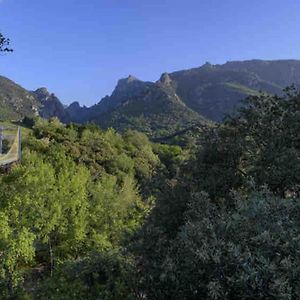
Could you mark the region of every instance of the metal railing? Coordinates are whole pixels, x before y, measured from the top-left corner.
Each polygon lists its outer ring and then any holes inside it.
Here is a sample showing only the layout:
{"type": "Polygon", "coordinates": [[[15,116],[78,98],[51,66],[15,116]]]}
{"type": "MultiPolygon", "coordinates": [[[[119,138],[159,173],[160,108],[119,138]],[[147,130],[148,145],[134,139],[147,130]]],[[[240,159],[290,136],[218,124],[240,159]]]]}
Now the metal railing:
{"type": "Polygon", "coordinates": [[[9,130],[6,128],[1,127],[0,132],[0,166],[4,166],[21,160],[21,131],[20,127],[18,127],[17,132],[16,136],[15,134],[14,140],[8,152],[4,154],[2,153],[3,149],[3,141],[6,139],[11,139],[13,135],[4,135],[4,130],[9,130]]]}

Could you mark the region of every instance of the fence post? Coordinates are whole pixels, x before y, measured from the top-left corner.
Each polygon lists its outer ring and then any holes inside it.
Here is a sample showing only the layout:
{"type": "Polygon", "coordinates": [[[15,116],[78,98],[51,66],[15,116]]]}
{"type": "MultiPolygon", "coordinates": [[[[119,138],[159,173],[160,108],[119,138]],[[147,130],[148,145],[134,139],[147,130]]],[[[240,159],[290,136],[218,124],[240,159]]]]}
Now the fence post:
{"type": "Polygon", "coordinates": [[[22,143],[21,134],[21,129],[22,128],[18,127],[18,158],[20,162],[22,157],[21,152],[22,148],[21,147],[21,141],[22,143]]]}
{"type": "Polygon", "coordinates": [[[3,129],[4,129],[1,125],[0,130],[0,156],[2,154],[3,150],[3,129]]]}

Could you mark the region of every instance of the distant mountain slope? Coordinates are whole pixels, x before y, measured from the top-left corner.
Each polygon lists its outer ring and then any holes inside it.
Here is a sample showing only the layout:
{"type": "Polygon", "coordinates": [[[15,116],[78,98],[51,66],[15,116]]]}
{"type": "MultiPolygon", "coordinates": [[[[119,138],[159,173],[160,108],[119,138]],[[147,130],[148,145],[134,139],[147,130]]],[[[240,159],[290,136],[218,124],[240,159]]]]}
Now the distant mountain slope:
{"type": "Polygon", "coordinates": [[[66,122],[70,121],[68,114],[63,105],[60,101],[55,95],[48,92],[46,88],[40,88],[35,91],[29,91],[25,89],[11,80],[5,77],[0,76],[0,120],[7,120],[20,119],[26,116],[33,116],[40,115],[41,117],[48,118],[55,116],[66,122]]]}
{"type": "Polygon", "coordinates": [[[0,76],[0,120],[9,120],[18,119],[25,115],[30,116],[37,114],[39,107],[39,103],[35,97],[31,93],[12,81],[5,77],[0,76]]]}
{"type": "Polygon", "coordinates": [[[90,107],[81,107],[77,101],[66,108],[55,95],[48,92],[44,87],[30,93],[5,77],[0,77],[0,119],[10,119],[30,115],[38,114],[43,117],[48,118],[56,116],[64,122],[74,122],[79,123],[94,122],[105,128],[112,126],[119,130],[130,128],[138,129],[154,136],[165,134],[171,134],[175,131],[184,129],[195,124],[208,123],[207,119],[213,121],[221,121],[226,114],[230,113],[240,105],[242,99],[248,96],[257,94],[261,91],[272,93],[281,94],[284,88],[293,84],[300,88],[300,60],[277,60],[273,61],[257,60],[233,61],[220,65],[214,65],[207,63],[200,67],[171,73],[164,73],[157,82],[144,82],[132,76],[119,80],[117,86],[110,96],[106,96],[96,104],[90,107]]]}
{"type": "Polygon", "coordinates": [[[127,78],[119,80],[114,90],[110,96],[106,96],[98,103],[89,108],[82,107],[82,109],[76,105],[78,107],[72,111],[73,104],[66,110],[69,111],[70,117],[73,121],[79,114],[82,121],[95,121],[98,123],[103,121],[98,118],[103,117],[103,113],[107,115],[114,111],[125,102],[141,94],[154,85],[152,82],[144,82],[130,75],[127,78]]]}
{"type": "Polygon", "coordinates": [[[285,87],[293,83],[299,86],[300,82],[300,60],[275,60],[271,61],[263,60],[251,60],[247,61],[232,61],[220,66],[223,70],[242,71],[246,72],[253,73],[260,77],[261,79],[274,84],[279,86],[277,87],[285,87]]]}
{"type": "Polygon", "coordinates": [[[229,62],[223,65],[212,65],[208,63],[198,68],[176,72],[169,74],[173,82],[173,86],[177,93],[186,104],[188,106],[202,115],[214,121],[221,121],[225,115],[235,109],[242,99],[249,95],[255,94],[259,91],[280,94],[283,88],[292,84],[300,86],[300,61],[294,61],[290,60],[284,61],[271,61],[251,60],[253,61],[235,62],[229,62]]]}
{"type": "MultiPolygon", "coordinates": [[[[283,89],[288,86],[294,84],[299,87],[300,85],[300,61],[294,60],[278,60],[274,61],[254,60],[248,61],[236,61],[228,62],[222,65],[214,65],[207,63],[200,67],[162,75],[160,82],[164,81],[168,86],[168,91],[159,95],[159,104],[166,100],[175,96],[185,107],[202,116],[213,121],[222,121],[225,115],[234,111],[244,98],[248,96],[257,94],[261,91],[276,94],[281,94],[283,89]]],[[[88,109],[84,109],[82,115],[78,106],[74,116],[84,115],[84,121],[93,121],[106,126],[110,125],[116,127],[137,126],[137,123],[146,123],[148,127],[155,126],[153,120],[149,111],[154,111],[155,104],[159,106],[157,97],[153,95],[156,89],[158,94],[160,88],[158,84],[138,80],[131,75],[126,79],[120,80],[113,94],[104,98],[97,104],[88,109]],[[147,101],[138,102],[147,96],[155,99],[151,102],[147,101]],[[153,108],[149,110],[149,103],[153,104],[153,108]],[[148,117],[145,117],[146,107],[148,112],[148,117]],[[148,102],[148,106],[141,106],[148,102]],[[124,105],[126,102],[126,110],[124,105]]],[[[165,126],[165,122],[158,122],[166,127],[175,127],[171,126],[165,126]]],[[[187,121],[182,121],[181,125],[187,121]]],[[[72,113],[70,116],[73,121],[72,113]]],[[[176,118],[172,119],[175,123],[176,118]]]]}
{"type": "Polygon", "coordinates": [[[54,94],[50,94],[46,88],[40,88],[36,90],[32,92],[31,92],[39,102],[40,103],[39,114],[42,117],[47,119],[52,117],[55,116],[59,118],[62,122],[69,122],[70,120],[69,115],[65,108],[61,102],[54,94]]]}
{"type": "Polygon", "coordinates": [[[135,129],[145,132],[153,136],[159,136],[185,128],[189,127],[193,124],[207,122],[203,117],[186,106],[181,100],[167,81],[163,78],[156,83],[143,82],[130,76],[126,79],[120,80],[116,88],[111,97],[107,97],[100,102],[93,112],[98,111],[91,120],[99,124],[104,128],[113,127],[120,131],[128,128],[135,129]]]}

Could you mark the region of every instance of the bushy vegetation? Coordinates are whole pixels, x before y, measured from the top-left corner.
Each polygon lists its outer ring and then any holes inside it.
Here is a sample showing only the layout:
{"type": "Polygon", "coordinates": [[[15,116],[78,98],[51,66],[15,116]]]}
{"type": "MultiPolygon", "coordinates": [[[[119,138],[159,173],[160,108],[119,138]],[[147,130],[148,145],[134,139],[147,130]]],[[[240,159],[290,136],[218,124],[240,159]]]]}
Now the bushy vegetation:
{"type": "Polygon", "coordinates": [[[0,192],[0,293],[2,299],[298,299],[300,295],[299,284],[300,184],[300,95],[296,90],[289,88],[283,98],[264,94],[251,96],[237,113],[227,118],[222,124],[203,128],[194,135],[189,131],[188,139],[192,143],[185,143],[183,148],[172,138],[176,145],[151,143],[145,135],[135,131],[128,131],[120,135],[112,129],[104,131],[93,125],[63,125],[57,120],[25,120],[32,129],[23,144],[24,153],[22,163],[13,167],[9,173],[1,177],[0,192]]]}
{"type": "Polygon", "coordinates": [[[224,203],[219,205],[209,199],[205,193],[194,194],[191,198],[184,213],[184,222],[179,228],[171,242],[159,241],[155,253],[145,253],[149,261],[141,263],[146,270],[142,286],[149,299],[296,299],[300,298],[299,281],[299,236],[300,226],[299,219],[300,207],[298,198],[288,200],[276,197],[266,192],[252,194],[247,197],[234,196],[237,205],[233,208],[228,208],[224,203]],[[154,263],[159,261],[159,265],[154,263]]]}
{"type": "Polygon", "coordinates": [[[118,250],[126,239],[134,232],[148,212],[155,196],[155,192],[151,192],[150,181],[159,166],[159,160],[147,138],[143,135],[136,132],[127,132],[123,137],[112,130],[104,132],[93,126],[78,127],[71,125],[66,127],[54,119],[49,121],[38,120],[34,126],[31,134],[24,143],[23,159],[22,164],[15,166],[8,175],[2,176],[0,185],[1,233],[1,283],[6,293],[11,293],[22,284],[24,278],[37,275],[54,274],[55,269],[65,262],[75,261],[94,251],[102,253],[118,250]]]}
{"type": "Polygon", "coordinates": [[[300,97],[298,92],[290,88],[284,98],[262,95],[250,97],[236,115],[230,117],[221,124],[203,132],[198,152],[182,165],[178,174],[166,186],[165,193],[158,198],[154,208],[136,237],[132,250],[136,257],[137,270],[139,270],[139,287],[149,299],[299,299],[299,276],[298,272],[299,250],[298,238],[300,231],[298,222],[300,170],[300,146],[299,142],[300,106],[300,97]]]}

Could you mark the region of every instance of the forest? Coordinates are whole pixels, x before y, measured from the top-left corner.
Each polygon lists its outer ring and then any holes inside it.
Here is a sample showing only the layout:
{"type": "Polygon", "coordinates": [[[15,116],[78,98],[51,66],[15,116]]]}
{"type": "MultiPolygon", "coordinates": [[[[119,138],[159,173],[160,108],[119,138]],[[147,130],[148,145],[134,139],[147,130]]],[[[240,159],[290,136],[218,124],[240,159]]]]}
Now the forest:
{"type": "Polygon", "coordinates": [[[24,118],[21,125],[23,129],[22,161],[0,176],[0,299],[110,299],[293,299],[300,299],[300,92],[290,86],[281,97],[263,93],[248,97],[236,112],[226,117],[223,123],[210,124],[166,141],[154,141],[138,131],[128,130],[121,134],[112,129],[103,130],[93,124],[80,125],[72,124],[64,125],[58,119],[24,118]]]}

